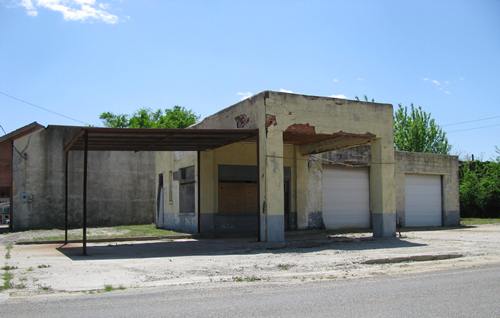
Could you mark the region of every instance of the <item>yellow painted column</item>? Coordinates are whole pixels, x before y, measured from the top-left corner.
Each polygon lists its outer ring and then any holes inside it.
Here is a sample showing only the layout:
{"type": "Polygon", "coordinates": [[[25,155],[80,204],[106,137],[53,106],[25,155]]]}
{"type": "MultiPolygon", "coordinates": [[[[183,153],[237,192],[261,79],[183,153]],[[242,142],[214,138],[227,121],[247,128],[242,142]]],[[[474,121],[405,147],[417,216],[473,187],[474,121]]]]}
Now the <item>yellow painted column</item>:
{"type": "Polygon", "coordinates": [[[370,203],[372,215],[372,221],[373,235],[376,237],[390,237],[395,236],[396,230],[396,215],[395,184],[395,164],[394,151],[392,139],[388,138],[385,140],[380,138],[373,141],[371,145],[370,183],[370,203]]]}
{"type": "Polygon", "coordinates": [[[261,129],[259,136],[260,192],[260,237],[261,241],[274,242],[283,242],[285,238],[284,235],[284,200],[283,169],[283,134],[281,130],[276,127],[272,126],[267,129],[261,129]]]}
{"type": "Polygon", "coordinates": [[[214,215],[216,212],[216,189],[214,184],[214,180],[216,177],[214,171],[214,150],[200,151],[200,216],[200,227],[201,233],[214,233],[214,215]]]}

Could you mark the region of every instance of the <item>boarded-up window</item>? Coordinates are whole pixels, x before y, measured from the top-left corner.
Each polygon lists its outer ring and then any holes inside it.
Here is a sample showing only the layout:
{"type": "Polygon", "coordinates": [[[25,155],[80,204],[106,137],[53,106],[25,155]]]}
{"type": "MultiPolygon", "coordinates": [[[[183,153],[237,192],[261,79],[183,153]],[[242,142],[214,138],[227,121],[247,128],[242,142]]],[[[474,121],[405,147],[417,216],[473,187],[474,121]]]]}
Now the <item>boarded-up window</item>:
{"type": "Polygon", "coordinates": [[[222,214],[249,214],[256,213],[258,208],[257,197],[257,166],[220,165],[218,170],[219,174],[219,187],[218,212],[222,214]]]}
{"type": "Polygon", "coordinates": [[[194,166],[188,166],[190,167],[181,168],[179,171],[179,213],[195,213],[195,183],[194,166]]]}

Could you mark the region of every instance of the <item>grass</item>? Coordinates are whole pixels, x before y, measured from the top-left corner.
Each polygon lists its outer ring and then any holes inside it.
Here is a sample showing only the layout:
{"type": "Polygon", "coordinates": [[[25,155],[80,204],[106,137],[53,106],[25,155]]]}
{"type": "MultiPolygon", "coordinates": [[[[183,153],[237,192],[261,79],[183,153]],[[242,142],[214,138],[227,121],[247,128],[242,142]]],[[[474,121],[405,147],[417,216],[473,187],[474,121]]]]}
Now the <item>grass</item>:
{"type": "Polygon", "coordinates": [[[10,259],[11,257],[11,251],[13,247],[13,244],[11,243],[9,243],[6,247],[7,252],[6,253],[5,257],[6,259],[10,259]]]}
{"type": "Polygon", "coordinates": [[[500,218],[462,218],[461,221],[461,225],[472,225],[491,224],[499,224],[500,222],[500,218]]]}
{"type": "Polygon", "coordinates": [[[121,285],[117,287],[112,286],[114,285],[110,285],[106,284],[108,285],[104,285],[104,291],[106,292],[110,292],[116,290],[123,290],[127,289],[125,287],[121,285]]]}
{"type": "MultiPolygon", "coordinates": [[[[123,238],[146,237],[157,237],[183,234],[174,231],[156,228],[155,224],[142,224],[140,225],[127,225],[110,227],[92,228],[88,228],[87,235],[87,239],[91,240],[94,239],[108,239],[123,238]]],[[[42,241],[64,241],[64,230],[57,230],[55,231],[60,232],[55,235],[47,235],[48,232],[43,230],[36,230],[34,231],[27,231],[27,239],[25,240],[21,239],[20,241],[33,241],[37,242],[42,241]]],[[[73,229],[68,232],[68,240],[82,240],[82,229],[73,229]]],[[[54,229],[49,231],[53,233],[54,229]]]]}
{"type": "Polygon", "coordinates": [[[14,276],[11,272],[7,271],[4,271],[4,272],[2,275],[3,280],[3,284],[1,288],[3,290],[4,290],[8,289],[12,287],[12,280],[14,276]]]}
{"type": "Polygon", "coordinates": [[[43,290],[44,291],[50,291],[53,289],[49,286],[43,285],[39,285],[39,289],[43,290]]]}
{"type": "MultiPolygon", "coordinates": [[[[12,280],[14,276],[10,271],[11,270],[17,269],[18,268],[14,266],[10,266],[6,264],[2,267],[3,272],[4,271],[2,275],[3,283],[0,287],[0,290],[5,290],[11,288],[12,288],[12,280]]],[[[9,243],[6,247],[6,251],[5,258],[10,260],[11,256],[11,251],[13,247],[13,243],[9,243]]]]}
{"type": "Polygon", "coordinates": [[[289,264],[281,263],[277,265],[278,269],[286,271],[293,267],[295,265],[291,264],[289,264]]]}
{"type": "Polygon", "coordinates": [[[246,276],[244,277],[240,276],[231,277],[234,282],[252,282],[261,281],[262,279],[258,277],[254,276],[246,276]]]}

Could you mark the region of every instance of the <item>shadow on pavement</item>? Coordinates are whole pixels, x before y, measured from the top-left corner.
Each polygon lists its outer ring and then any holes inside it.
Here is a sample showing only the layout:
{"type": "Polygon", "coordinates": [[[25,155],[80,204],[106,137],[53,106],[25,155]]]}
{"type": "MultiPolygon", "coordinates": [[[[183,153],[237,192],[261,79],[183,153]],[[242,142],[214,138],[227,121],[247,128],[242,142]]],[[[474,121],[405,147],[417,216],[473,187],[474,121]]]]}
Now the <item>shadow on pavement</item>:
{"type": "Polygon", "coordinates": [[[424,246],[427,244],[420,244],[397,238],[373,239],[348,239],[341,241],[329,239],[316,240],[290,241],[286,243],[276,244],[253,242],[243,239],[216,239],[182,240],[163,242],[134,243],[126,244],[92,245],[87,246],[87,256],[82,256],[82,249],[80,244],[71,244],[57,248],[58,251],[74,261],[121,259],[156,258],[166,257],[199,256],[231,255],[273,253],[308,253],[326,250],[355,250],[403,248],[424,246]]]}

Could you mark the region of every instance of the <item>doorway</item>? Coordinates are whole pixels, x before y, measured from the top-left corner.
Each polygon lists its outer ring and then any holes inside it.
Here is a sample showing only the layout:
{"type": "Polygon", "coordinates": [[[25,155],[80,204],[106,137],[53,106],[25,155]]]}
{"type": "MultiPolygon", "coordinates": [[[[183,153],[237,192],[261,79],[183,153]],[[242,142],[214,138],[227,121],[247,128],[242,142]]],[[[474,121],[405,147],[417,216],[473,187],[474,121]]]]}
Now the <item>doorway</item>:
{"type": "Polygon", "coordinates": [[[159,221],[161,216],[161,221],[162,227],[164,224],[164,178],[163,173],[158,174],[157,201],[157,221],[159,221]]]}

